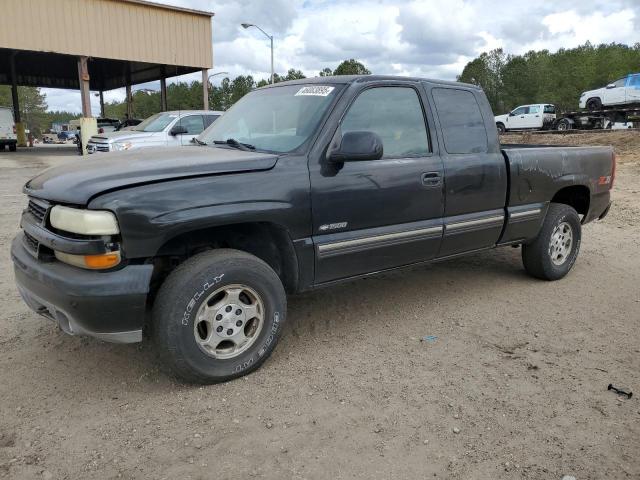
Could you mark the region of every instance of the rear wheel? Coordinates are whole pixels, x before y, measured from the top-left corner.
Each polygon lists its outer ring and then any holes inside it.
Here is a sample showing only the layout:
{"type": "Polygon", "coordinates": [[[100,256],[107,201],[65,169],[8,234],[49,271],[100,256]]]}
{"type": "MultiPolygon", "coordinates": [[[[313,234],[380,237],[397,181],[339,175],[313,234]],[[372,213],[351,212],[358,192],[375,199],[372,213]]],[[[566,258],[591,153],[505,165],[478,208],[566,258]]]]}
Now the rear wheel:
{"type": "Polygon", "coordinates": [[[557,130],[559,131],[563,131],[570,130],[571,128],[571,123],[566,119],[561,119],[558,123],[556,127],[557,130]]]}
{"type": "Polygon", "coordinates": [[[526,272],[535,277],[546,280],[556,280],[564,277],[571,269],[578,255],[581,241],[581,226],[580,219],[576,210],[566,204],[551,203],[540,231],[537,237],[532,243],[523,245],[522,252],[523,262],[526,272]]]}
{"type": "Polygon", "coordinates": [[[221,249],[199,254],[184,262],[169,276],[160,289],[154,306],[152,332],[160,358],[180,379],[197,383],[213,383],[225,381],[244,375],[258,368],[268,357],[273,350],[280,336],[286,315],[286,298],[284,289],[278,276],[266,263],[254,256],[241,251],[226,249],[221,249]]]}
{"type": "Polygon", "coordinates": [[[602,103],[600,99],[598,98],[591,98],[586,102],[586,106],[589,111],[600,110],[602,107],[602,103]]]}
{"type": "Polygon", "coordinates": [[[502,134],[506,132],[506,128],[504,124],[500,123],[497,123],[496,126],[499,134],[502,134]]]}

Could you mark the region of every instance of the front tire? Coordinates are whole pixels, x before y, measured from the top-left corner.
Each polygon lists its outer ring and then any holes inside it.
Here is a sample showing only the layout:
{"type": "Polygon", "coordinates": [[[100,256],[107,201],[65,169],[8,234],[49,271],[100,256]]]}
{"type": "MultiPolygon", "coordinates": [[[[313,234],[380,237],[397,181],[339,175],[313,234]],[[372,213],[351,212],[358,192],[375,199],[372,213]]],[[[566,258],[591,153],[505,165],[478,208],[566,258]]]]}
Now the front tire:
{"type": "Polygon", "coordinates": [[[496,126],[499,134],[502,134],[506,132],[506,128],[504,124],[500,123],[497,123],[496,126]]]}
{"type": "Polygon", "coordinates": [[[602,103],[600,99],[598,98],[590,98],[586,103],[586,107],[589,111],[593,111],[600,110],[602,107],[602,103]]]}
{"type": "Polygon", "coordinates": [[[576,210],[566,204],[551,203],[549,207],[541,229],[535,240],[531,243],[523,245],[522,252],[522,259],[526,272],[536,278],[547,280],[557,280],[564,277],[572,268],[578,255],[581,241],[581,226],[580,219],[576,210]]]}
{"type": "Polygon", "coordinates": [[[280,279],[268,264],[254,256],[242,251],[227,249],[219,249],[195,255],[176,268],[169,276],[160,289],[153,309],[152,335],[161,360],[174,373],[181,379],[189,382],[206,384],[227,381],[244,375],[258,368],[271,354],[281,334],[286,317],[286,295],[280,279]]]}

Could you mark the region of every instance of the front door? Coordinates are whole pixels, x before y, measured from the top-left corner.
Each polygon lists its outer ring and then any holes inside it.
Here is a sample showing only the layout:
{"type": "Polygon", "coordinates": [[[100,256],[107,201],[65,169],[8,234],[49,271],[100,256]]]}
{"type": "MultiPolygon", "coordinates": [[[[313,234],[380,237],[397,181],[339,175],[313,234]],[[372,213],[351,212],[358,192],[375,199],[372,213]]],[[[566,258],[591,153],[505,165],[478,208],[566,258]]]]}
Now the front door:
{"type": "Polygon", "coordinates": [[[188,145],[192,144],[192,139],[200,134],[204,129],[204,121],[202,115],[196,114],[192,115],[188,115],[181,118],[177,124],[182,126],[186,128],[187,132],[183,134],[179,135],[180,139],[182,145],[188,145]]]}
{"type": "Polygon", "coordinates": [[[614,82],[611,87],[606,87],[604,94],[603,104],[608,105],[623,104],[626,100],[626,86],[627,76],[614,82]]]}
{"type": "Polygon", "coordinates": [[[504,223],[504,211],[507,189],[507,176],[505,160],[500,151],[496,131],[491,118],[485,121],[481,112],[491,111],[487,99],[481,92],[449,87],[433,87],[431,92],[441,128],[441,151],[445,172],[446,190],[444,220],[444,237],[438,257],[444,257],[491,246],[498,242],[504,223]]]}
{"type": "Polygon", "coordinates": [[[528,112],[528,107],[524,106],[520,106],[513,110],[510,114],[508,118],[508,129],[521,129],[526,128],[527,121],[526,116],[528,112]]]}
{"type": "Polygon", "coordinates": [[[338,134],[350,131],[370,131],[379,135],[383,142],[384,155],[380,160],[360,161],[346,161],[337,165],[328,164],[323,154],[317,161],[310,160],[313,230],[313,239],[316,256],[315,280],[317,284],[431,259],[436,255],[440,245],[442,232],[443,194],[443,167],[440,157],[434,153],[430,139],[434,132],[429,112],[425,104],[421,86],[417,83],[399,85],[391,83],[363,87],[360,83],[350,87],[358,90],[345,115],[333,125],[338,134]]]}

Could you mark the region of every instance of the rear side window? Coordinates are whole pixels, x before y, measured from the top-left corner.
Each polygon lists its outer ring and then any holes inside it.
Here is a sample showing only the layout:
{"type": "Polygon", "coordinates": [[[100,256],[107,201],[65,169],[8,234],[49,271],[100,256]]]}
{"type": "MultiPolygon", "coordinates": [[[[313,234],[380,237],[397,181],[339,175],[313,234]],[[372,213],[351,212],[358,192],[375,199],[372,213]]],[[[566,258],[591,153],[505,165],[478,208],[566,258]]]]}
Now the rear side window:
{"type": "Polygon", "coordinates": [[[464,154],[486,152],[488,144],[486,130],[479,106],[474,95],[470,91],[447,88],[434,88],[432,91],[442,130],[446,152],[453,154],[464,154]]]}
{"type": "Polygon", "coordinates": [[[379,135],[383,142],[384,158],[399,158],[413,156],[423,156],[428,154],[430,150],[428,135],[421,105],[417,92],[412,87],[377,87],[365,90],[356,99],[349,109],[342,121],[341,128],[343,133],[351,131],[370,131],[379,135]]]}
{"type": "Polygon", "coordinates": [[[555,114],[555,106],[553,105],[545,105],[544,108],[544,113],[547,114],[555,114]]]}
{"type": "Polygon", "coordinates": [[[220,115],[205,115],[204,118],[205,125],[204,126],[205,129],[211,125],[219,116],[220,115]]]}
{"type": "Polygon", "coordinates": [[[540,113],[540,107],[537,105],[533,106],[529,106],[529,114],[536,114],[540,113]]]}

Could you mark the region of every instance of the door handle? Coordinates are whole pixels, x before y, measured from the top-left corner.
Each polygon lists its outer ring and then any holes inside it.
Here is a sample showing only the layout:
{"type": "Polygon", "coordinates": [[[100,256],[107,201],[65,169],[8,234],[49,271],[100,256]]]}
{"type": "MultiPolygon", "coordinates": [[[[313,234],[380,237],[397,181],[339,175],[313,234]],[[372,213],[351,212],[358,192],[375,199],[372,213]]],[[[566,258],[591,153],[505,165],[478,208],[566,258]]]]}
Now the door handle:
{"type": "Polygon", "coordinates": [[[423,173],[421,177],[423,185],[430,187],[437,186],[439,186],[441,182],[441,178],[439,172],[425,172],[427,173],[423,173]]]}

